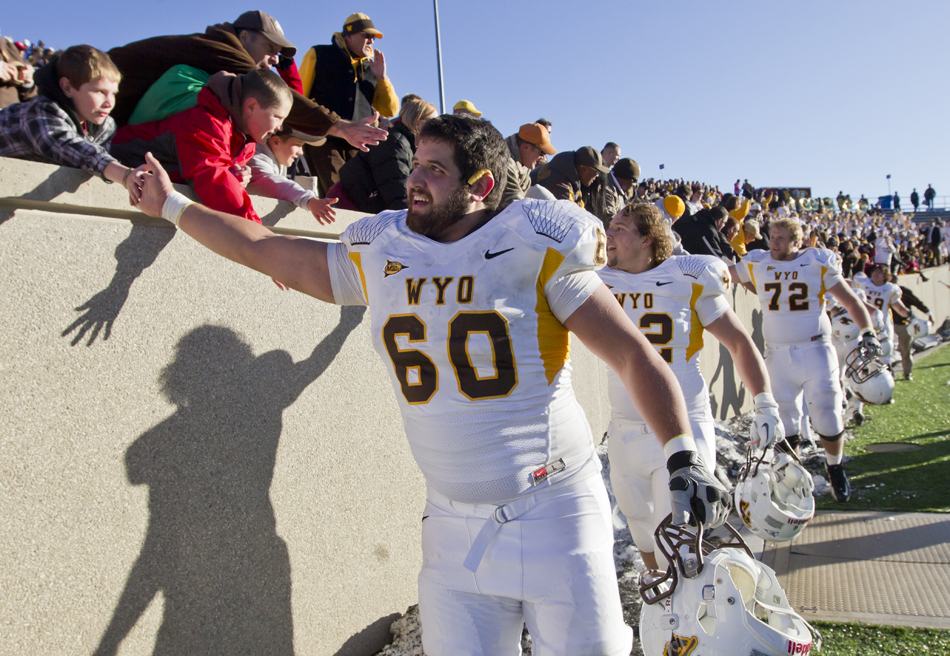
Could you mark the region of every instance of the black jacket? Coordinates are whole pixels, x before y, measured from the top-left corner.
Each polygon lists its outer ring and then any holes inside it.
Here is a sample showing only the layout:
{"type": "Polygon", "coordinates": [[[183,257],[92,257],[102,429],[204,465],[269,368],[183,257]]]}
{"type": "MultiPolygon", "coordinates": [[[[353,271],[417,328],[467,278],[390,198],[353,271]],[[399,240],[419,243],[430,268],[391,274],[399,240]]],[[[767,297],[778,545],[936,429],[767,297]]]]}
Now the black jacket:
{"type": "Polygon", "coordinates": [[[531,172],[532,183],[547,188],[559,200],[569,200],[576,203],[581,207],[585,207],[582,195],[581,182],[574,161],[574,151],[562,151],[553,157],[549,163],[531,172]]]}
{"type": "Polygon", "coordinates": [[[700,212],[695,215],[682,217],[673,224],[672,229],[680,236],[683,248],[690,254],[699,254],[712,255],[719,258],[730,254],[734,260],[735,253],[731,247],[725,243],[725,239],[716,226],[708,217],[710,215],[700,212]],[[724,250],[723,245],[728,246],[728,252],[724,250]]]}
{"type": "Polygon", "coordinates": [[[401,121],[397,120],[393,122],[386,141],[370,148],[368,152],[360,152],[344,164],[340,171],[340,182],[345,192],[361,212],[376,214],[385,210],[405,209],[407,205],[406,182],[412,170],[412,159],[415,147],[413,134],[401,121]]]}
{"type": "Polygon", "coordinates": [[[350,120],[358,120],[373,115],[372,104],[375,92],[376,80],[370,68],[368,59],[362,61],[358,75],[354,70],[348,50],[335,44],[314,46],[317,62],[309,98],[326,107],[343,118],[350,120]]]}

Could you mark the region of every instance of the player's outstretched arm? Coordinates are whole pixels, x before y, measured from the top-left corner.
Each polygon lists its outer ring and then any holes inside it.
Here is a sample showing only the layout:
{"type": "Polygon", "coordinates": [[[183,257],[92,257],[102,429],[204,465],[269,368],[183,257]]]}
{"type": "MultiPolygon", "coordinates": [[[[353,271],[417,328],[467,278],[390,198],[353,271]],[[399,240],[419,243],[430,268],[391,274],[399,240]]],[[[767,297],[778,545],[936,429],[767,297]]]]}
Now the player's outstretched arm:
{"type": "Polygon", "coordinates": [[[729,309],[725,313],[705,327],[730,352],[742,382],[752,392],[754,399],[754,414],[753,423],[750,429],[750,445],[765,448],[784,438],[784,429],[778,411],[778,405],[771,392],[769,376],[764,361],[750,336],[733,311],[729,309]]]}
{"type": "Polygon", "coordinates": [[[646,339],[623,312],[611,293],[602,285],[563,323],[596,355],[608,364],[620,377],[637,409],[663,445],[669,471],[673,521],[676,525],[703,523],[707,528],[713,528],[725,522],[729,512],[728,494],[713,473],[714,463],[704,463],[697,451],[689,426],[685,402],[679,384],[670,369],[646,339]]]}
{"type": "Polygon", "coordinates": [[[158,161],[149,152],[145,157],[151,173],[137,178],[141,188],[139,209],[150,216],[164,218],[176,224],[178,228],[211,250],[231,260],[265,274],[289,287],[324,301],[334,302],[328,271],[326,243],[291,236],[277,235],[264,226],[240,217],[212,210],[198,203],[191,203],[187,198],[175,191],[166,173],[158,161]]]}

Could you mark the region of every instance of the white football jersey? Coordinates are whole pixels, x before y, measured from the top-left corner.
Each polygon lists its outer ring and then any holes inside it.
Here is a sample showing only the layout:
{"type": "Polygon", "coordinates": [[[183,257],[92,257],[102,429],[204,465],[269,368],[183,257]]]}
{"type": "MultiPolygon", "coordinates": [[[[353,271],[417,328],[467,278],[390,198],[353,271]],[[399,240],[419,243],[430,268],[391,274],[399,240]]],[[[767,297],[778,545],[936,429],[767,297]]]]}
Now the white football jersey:
{"type": "Polygon", "coordinates": [[[605,264],[605,238],[601,222],[567,201],[526,200],[512,204],[479,229],[456,242],[440,243],[415,233],[406,226],[406,211],[388,211],[353,223],[327,251],[335,301],[340,304],[369,304],[374,345],[390,372],[411,450],[429,485],[458,502],[502,504],[539,487],[554,484],[594,462],[591,430],[572,390],[568,332],[562,323],[602,284],[593,269],[605,264]]]}
{"type": "Polygon", "coordinates": [[[760,302],[763,314],[763,332],[768,346],[802,344],[817,339],[829,339],[831,332],[830,321],[825,311],[827,303],[826,294],[828,289],[844,281],[840,269],[840,259],[831,250],[816,248],[807,248],[800,251],[795,259],[784,261],[775,260],[767,250],[752,250],[735,266],[739,279],[754,286],[760,302]]]}
{"type": "Polygon", "coordinates": [[[883,313],[886,325],[889,329],[893,324],[892,312],[890,308],[892,302],[901,300],[902,293],[898,285],[889,282],[879,286],[875,285],[870,278],[865,274],[861,273],[854,276],[853,281],[855,288],[864,292],[867,302],[875,307],[883,313]]]}
{"type": "MultiPolygon", "coordinates": [[[[730,307],[725,295],[730,290],[730,278],[727,266],[720,259],[703,255],[672,256],[653,269],[639,274],[633,274],[618,269],[606,268],[598,272],[627,315],[641,330],[665,361],[669,364],[682,388],[691,420],[698,421],[712,421],[708,390],[700,371],[700,353],[703,346],[704,327],[722,316],[730,307]]],[[[608,369],[608,389],[613,420],[643,422],[621,381],[612,370],[608,369]]]]}

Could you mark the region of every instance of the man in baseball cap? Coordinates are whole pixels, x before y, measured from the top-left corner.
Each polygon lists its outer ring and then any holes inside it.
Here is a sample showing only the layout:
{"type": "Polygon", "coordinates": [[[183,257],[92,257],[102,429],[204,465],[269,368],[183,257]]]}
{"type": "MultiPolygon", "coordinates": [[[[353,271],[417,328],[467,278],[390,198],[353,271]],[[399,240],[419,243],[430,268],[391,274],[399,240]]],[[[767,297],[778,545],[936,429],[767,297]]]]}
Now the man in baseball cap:
{"type": "MultiPolygon", "coordinates": [[[[313,46],[307,52],[300,67],[300,76],[304,95],[347,120],[356,121],[374,121],[378,116],[391,117],[398,113],[399,99],[387,74],[387,62],[383,52],[374,48],[375,41],[384,37],[367,14],[353,13],[345,20],[342,31],[333,34],[330,44],[313,46]]],[[[318,177],[320,193],[325,194],[339,179],[339,169],[360,151],[344,140],[331,137],[322,147],[305,147],[304,153],[310,172],[318,177]]]]}
{"type": "Polygon", "coordinates": [[[586,146],[575,151],[563,151],[554,156],[550,162],[532,172],[532,178],[537,184],[546,188],[558,199],[569,200],[584,208],[582,188],[588,187],[600,173],[606,173],[610,171],[603,163],[600,153],[591,146],[586,146]]]}
{"type": "Polygon", "coordinates": [[[475,117],[481,117],[482,113],[475,106],[471,101],[462,99],[453,106],[453,115],[463,115],[461,116],[469,115],[475,117]]]}
{"type": "Polygon", "coordinates": [[[276,65],[277,54],[293,57],[297,50],[286,38],[278,21],[263,11],[256,10],[246,12],[237,18],[232,25],[251,57],[256,60],[261,68],[269,68],[276,65]],[[255,57],[255,53],[261,49],[266,49],[272,53],[273,62],[263,66],[262,57],[255,57]],[[254,45],[249,47],[248,41],[252,41],[254,45]],[[262,43],[261,37],[269,43],[262,43]],[[247,32],[247,36],[242,36],[242,32],[247,32]]]}
{"type": "Polygon", "coordinates": [[[544,155],[556,155],[558,151],[552,146],[548,130],[543,126],[537,123],[530,123],[521,126],[517,134],[509,136],[506,140],[513,159],[531,171],[543,163],[544,155]]]}

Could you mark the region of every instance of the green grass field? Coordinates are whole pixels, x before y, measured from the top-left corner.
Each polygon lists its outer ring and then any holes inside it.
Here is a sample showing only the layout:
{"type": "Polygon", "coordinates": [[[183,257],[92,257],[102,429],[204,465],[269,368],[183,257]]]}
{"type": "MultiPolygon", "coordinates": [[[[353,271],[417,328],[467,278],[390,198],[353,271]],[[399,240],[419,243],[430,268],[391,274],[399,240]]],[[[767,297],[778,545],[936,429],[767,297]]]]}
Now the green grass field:
{"type": "MultiPolygon", "coordinates": [[[[853,431],[855,438],[845,444],[845,453],[854,458],[847,466],[854,493],[848,504],[837,504],[827,495],[818,502],[819,509],[870,510],[909,512],[950,512],[950,369],[950,347],[944,347],[915,363],[913,383],[897,380],[893,405],[865,408],[871,420],[853,431]],[[906,442],[919,445],[922,449],[909,452],[875,453],[866,449],[868,445],[883,442],[906,442]]],[[[824,641],[820,656],[912,656],[950,654],[950,631],[837,623],[816,623],[824,641]]]]}
{"type": "Polygon", "coordinates": [[[914,382],[905,382],[898,375],[894,395],[895,404],[884,406],[864,406],[869,421],[852,431],[855,438],[845,443],[845,454],[854,458],[846,467],[852,482],[853,495],[848,505],[837,504],[828,496],[820,497],[818,509],[874,510],[906,512],[950,512],[950,378],[950,347],[943,347],[914,364],[914,382]],[[865,448],[874,443],[907,443],[920,445],[919,451],[876,453],[865,448]]]}
{"type": "Polygon", "coordinates": [[[950,654],[950,631],[896,627],[886,627],[852,624],[814,623],[823,638],[823,647],[818,653],[822,656],[934,656],[950,654]]]}

